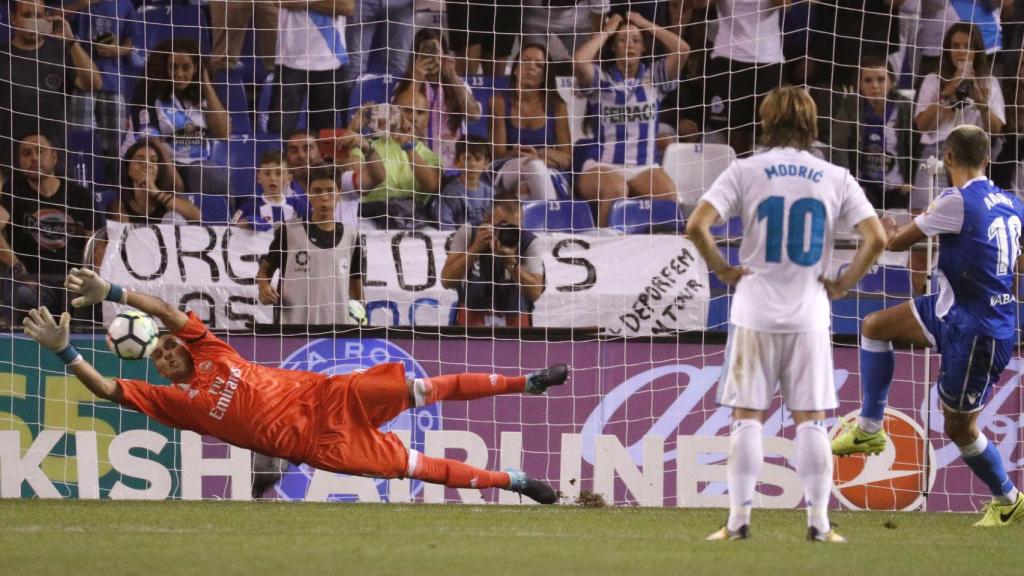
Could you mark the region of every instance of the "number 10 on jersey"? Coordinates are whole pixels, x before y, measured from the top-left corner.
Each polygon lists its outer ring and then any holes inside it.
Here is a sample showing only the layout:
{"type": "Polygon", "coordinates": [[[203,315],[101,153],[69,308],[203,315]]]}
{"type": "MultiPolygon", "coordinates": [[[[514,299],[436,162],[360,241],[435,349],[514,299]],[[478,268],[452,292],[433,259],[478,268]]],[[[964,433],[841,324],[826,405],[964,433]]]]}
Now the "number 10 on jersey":
{"type": "MultiPolygon", "coordinates": [[[[788,222],[785,246],[788,259],[799,266],[812,266],[818,263],[822,257],[826,222],[826,208],[822,202],[814,198],[802,198],[792,203],[788,212],[788,222]]],[[[766,243],[765,258],[767,262],[778,263],[782,261],[783,230],[786,217],[785,198],[778,196],[771,196],[762,201],[757,207],[757,220],[766,220],[766,243]]]]}

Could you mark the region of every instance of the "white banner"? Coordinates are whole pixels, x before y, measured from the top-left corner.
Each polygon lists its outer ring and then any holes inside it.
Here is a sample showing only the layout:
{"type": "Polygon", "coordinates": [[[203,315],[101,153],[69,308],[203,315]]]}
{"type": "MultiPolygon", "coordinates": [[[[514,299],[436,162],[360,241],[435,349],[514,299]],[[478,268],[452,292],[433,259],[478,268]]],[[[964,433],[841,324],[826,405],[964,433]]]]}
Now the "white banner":
{"type": "Polygon", "coordinates": [[[628,336],[642,336],[682,330],[701,330],[706,328],[708,303],[710,298],[707,268],[691,241],[681,236],[660,235],[600,236],[552,234],[543,236],[547,289],[536,304],[533,318],[534,326],[559,327],[603,327],[606,332],[628,336]]]}
{"type": "MultiPolygon", "coordinates": [[[[549,327],[605,327],[613,334],[645,335],[677,330],[696,330],[705,328],[709,295],[706,267],[689,240],[675,236],[592,236],[549,234],[538,238],[544,259],[548,287],[534,310],[534,325],[549,327]]],[[[139,289],[197,313],[213,327],[221,329],[247,329],[254,323],[270,323],[274,315],[271,307],[257,304],[255,278],[260,256],[267,252],[273,235],[230,227],[181,226],[163,225],[136,227],[112,222],[108,224],[109,241],[102,268],[103,276],[130,289],[139,289]]],[[[367,231],[364,235],[365,267],[364,299],[372,326],[448,325],[457,301],[456,291],[441,288],[440,277],[452,233],[431,231],[367,231]]],[[[104,315],[108,320],[120,310],[107,302],[104,315]]]]}

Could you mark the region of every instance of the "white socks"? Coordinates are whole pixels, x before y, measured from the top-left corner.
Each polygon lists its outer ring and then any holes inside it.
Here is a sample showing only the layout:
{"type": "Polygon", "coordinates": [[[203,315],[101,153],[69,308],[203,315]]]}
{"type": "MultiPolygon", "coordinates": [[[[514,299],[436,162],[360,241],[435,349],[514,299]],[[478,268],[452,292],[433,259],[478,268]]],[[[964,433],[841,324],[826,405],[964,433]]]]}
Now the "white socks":
{"type": "Polygon", "coordinates": [[[749,525],[756,483],[764,458],[762,432],[763,424],[755,419],[736,420],[732,425],[730,437],[730,450],[728,459],[727,476],[730,504],[730,511],[727,528],[734,532],[745,525],[749,525]]]}
{"type": "Polygon", "coordinates": [[[832,484],[833,464],[829,440],[823,421],[813,420],[798,424],[796,432],[796,468],[804,490],[804,494],[807,504],[808,524],[822,533],[827,533],[830,529],[827,513],[832,484]]]}
{"type": "Polygon", "coordinates": [[[883,424],[882,420],[862,416],[858,416],[858,425],[861,430],[869,434],[874,433],[882,429],[883,424]]]}

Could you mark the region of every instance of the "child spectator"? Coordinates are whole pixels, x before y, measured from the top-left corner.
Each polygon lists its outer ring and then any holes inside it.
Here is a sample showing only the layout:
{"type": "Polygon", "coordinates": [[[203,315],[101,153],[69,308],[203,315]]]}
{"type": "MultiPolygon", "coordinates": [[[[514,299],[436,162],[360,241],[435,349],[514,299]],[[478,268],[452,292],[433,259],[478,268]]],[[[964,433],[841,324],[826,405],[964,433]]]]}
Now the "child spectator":
{"type": "Polygon", "coordinates": [[[458,142],[456,148],[456,165],[459,170],[459,176],[443,187],[439,201],[436,217],[441,229],[449,229],[462,224],[478,225],[483,222],[489,211],[494,192],[490,183],[483,178],[490,163],[490,149],[489,144],[479,139],[471,137],[466,141],[458,142]]]}
{"type": "Polygon", "coordinates": [[[238,209],[231,220],[233,224],[259,231],[271,230],[276,224],[306,220],[309,207],[305,194],[289,194],[292,180],[292,176],[282,154],[278,151],[268,151],[261,156],[257,170],[257,182],[260,188],[260,194],[255,198],[249,200],[238,209]]]}
{"type": "Polygon", "coordinates": [[[355,227],[336,222],[334,215],[340,189],[334,167],[320,166],[311,169],[307,193],[311,209],[307,220],[282,223],[277,228],[268,253],[261,260],[257,279],[259,303],[267,305],[276,304],[275,321],[286,325],[328,325],[365,322],[365,316],[358,313],[350,314],[350,308],[363,309],[358,303],[363,297],[362,247],[360,237],[355,227]],[[280,276],[278,287],[272,285],[272,278],[279,270],[280,276]]]}
{"type": "Polygon", "coordinates": [[[895,87],[895,75],[888,66],[886,54],[876,53],[867,55],[861,62],[857,94],[845,95],[839,102],[831,130],[831,161],[835,164],[847,168],[863,187],[868,198],[876,208],[907,208],[915,166],[914,156],[913,103],[899,94],[895,87]]]}

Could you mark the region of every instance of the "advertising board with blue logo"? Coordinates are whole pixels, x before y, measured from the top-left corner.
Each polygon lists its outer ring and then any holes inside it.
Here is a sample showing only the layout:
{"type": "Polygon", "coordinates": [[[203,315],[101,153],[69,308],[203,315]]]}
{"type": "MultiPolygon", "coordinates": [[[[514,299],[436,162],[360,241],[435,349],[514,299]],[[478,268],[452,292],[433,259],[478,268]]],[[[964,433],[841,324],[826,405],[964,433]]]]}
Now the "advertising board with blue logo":
{"type": "MultiPolygon", "coordinates": [[[[463,372],[518,374],[563,361],[574,367],[571,382],[540,397],[512,395],[465,402],[451,401],[408,412],[385,425],[411,447],[428,455],[454,458],[487,468],[521,467],[533,476],[549,480],[569,503],[584,490],[602,494],[607,501],[620,505],[726,507],[725,483],[729,412],[715,404],[714,395],[723,355],[722,345],[615,341],[552,342],[439,336],[385,339],[232,336],[226,339],[245,357],[264,364],[329,374],[347,373],[383,362],[400,362],[411,377],[463,372]]],[[[251,499],[252,455],[247,451],[189,432],[177,432],[141,415],[92,397],[51,355],[21,337],[0,338],[0,497],[195,499],[251,499]]],[[[973,511],[990,498],[962,461],[957,447],[943,437],[943,419],[933,387],[924,385],[926,357],[899,351],[886,426],[892,440],[884,453],[868,459],[852,457],[836,460],[834,504],[858,508],[973,511]]],[[[385,481],[290,466],[280,480],[261,494],[268,498],[315,501],[518,503],[517,496],[498,490],[457,490],[400,479],[385,481]]],[[[1008,462],[1014,482],[1024,486],[1022,360],[1014,359],[977,423],[1008,462]]],[[[792,508],[801,505],[801,486],[794,470],[793,419],[777,402],[765,424],[767,462],[760,477],[758,506],[792,508]]],[[[117,362],[106,350],[102,340],[89,337],[74,340],[106,375],[159,380],[149,362],[117,362]]],[[[835,347],[835,364],[841,416],[859,407],[856,348],[835,347]]],[[[938,366],[933,355],[929,365],[933,378],[938,366]]]]}

